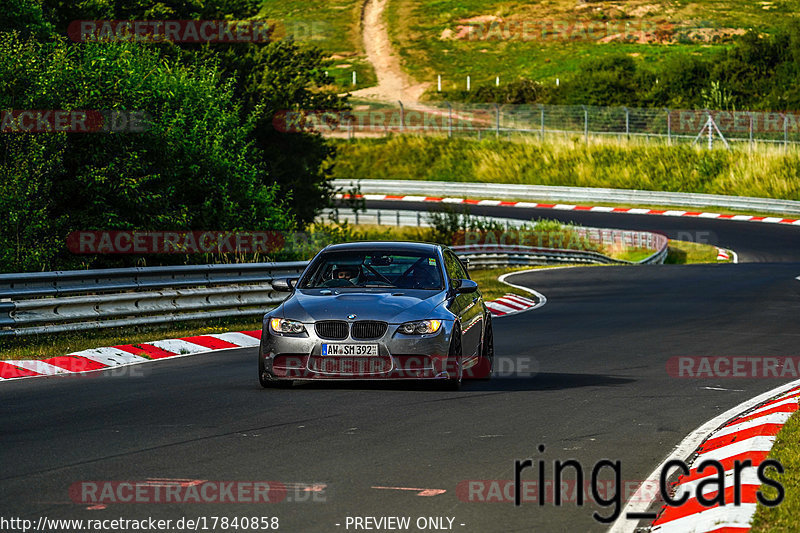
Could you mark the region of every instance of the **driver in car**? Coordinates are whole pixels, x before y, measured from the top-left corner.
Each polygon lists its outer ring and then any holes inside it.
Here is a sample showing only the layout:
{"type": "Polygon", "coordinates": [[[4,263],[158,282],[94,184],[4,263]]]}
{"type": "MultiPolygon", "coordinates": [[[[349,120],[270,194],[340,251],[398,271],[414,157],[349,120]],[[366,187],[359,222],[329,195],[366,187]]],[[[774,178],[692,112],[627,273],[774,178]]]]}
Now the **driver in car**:
{"type": "Polygon", "coordinates": [[[332,278],[323,284],[326,286],[333,287],[350,286],[355,284],[354,280],[358,275],[358,267],[351,265],[343,265],[332,268],[332,278]]]}

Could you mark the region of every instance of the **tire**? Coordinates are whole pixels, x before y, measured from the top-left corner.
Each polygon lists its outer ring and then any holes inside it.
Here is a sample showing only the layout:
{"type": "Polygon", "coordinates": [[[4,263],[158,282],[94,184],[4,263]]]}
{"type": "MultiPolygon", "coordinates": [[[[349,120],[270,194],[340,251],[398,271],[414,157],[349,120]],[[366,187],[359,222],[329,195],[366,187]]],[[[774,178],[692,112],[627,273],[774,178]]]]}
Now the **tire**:
{"type": "Polygon", "coordinates": [[[481,355],[484,360],[488,362],[488,369],[485,374],[479,378],[480,380],[487,381],[491,379],[493,371],[494,359],[493,331],[491,315],[489,315],[487,322],[481,349],[481,355]]]}
{"type": "Polygon", "coordinates": [[[278,380],[268,374],[265,369],[263,359],[259,352],[258,361],[258,372],[259,382],[262,387],[267,389],[276,388],[286,388],[291,387],[293,382],[290,380],[278,380]]]}
{"type": "Polygon", "coordinates": [[[455,365],[457,376],[456,378],[449,378],[442,383],[442,390],[457,391],[461,388],[463,373],[461,366],[462,360],[462,340],[460,326],[455,324],[448,352],[448,365],[455,365]]]}

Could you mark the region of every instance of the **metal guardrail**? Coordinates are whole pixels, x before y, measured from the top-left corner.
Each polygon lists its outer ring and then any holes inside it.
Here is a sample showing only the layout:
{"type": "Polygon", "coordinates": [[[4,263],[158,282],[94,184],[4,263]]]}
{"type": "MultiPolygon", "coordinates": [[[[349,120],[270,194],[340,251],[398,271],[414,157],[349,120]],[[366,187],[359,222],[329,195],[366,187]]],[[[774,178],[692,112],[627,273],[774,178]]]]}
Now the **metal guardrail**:
{"type": "MultiPolygon", "coordinates": [[[[612,258],[594,251],[556,248],[547,248],[513,245],[476,244],[463,246],[452,246],[458,255],[469,258],[470,268],[480,267],[489,268],[512,265],[537,265],[561,263],[582,263],[631,264],[631,262],[612,258]]],[[[636,263],[645,264],[663,263],[667,253],[668,240],[665,236],[650,232],[613,229],[579,227],[574,230],[582,237],[603,246],[612,245],[627,247],[645,248],[654,251],[651,255],[636,263]]],[[[432,226],[428,213],[419,211],[368,209],[356,212],[340,209],[338,213],[338,219],[356,224],[372,224],[394,226],[428,227],[432,226]]],[[[477,217],[479,221],[496,224],[508,229],[521,227],[531,222],[518,219],[495,217],[477,217]]],[[[327,210],[322,216],[329,214],[331,210],[327,210]]]]}
{"type": "Polygon", "coordinates": [[[366,195],[395,195],[429,197],[481,198],[503,200],[542,200],[552,202],[591,203],[610,203],[705,208],[712,207],[746,211],[800,215],[800,201],[694,193],[683,193],[619,189],[532,185],[482,183],[474,182],[450,182],[414,180],[351,180],[341,179],[332,181],[334,187],[349,190],[360,185],[360,193],[366,195]]]}
{"type": "MultiPolygon", "coordinates": [[[[236,316],[258,316],[281,302],[287,294],[272,290],[271,280],[300,274],[308,262],[297,262],[232,264],[108,269],[10,274],[0,274],[0,337],[17,336],[208,319],[236,316]]],[[[456,253],[469,260],[470,268],[559,263],[626,263],[592,251],[483,244],[453,247],[456,253]]],[[[666,238],[652,233],[592,228],[577,228],[585,237],[597,242],[652,248],[655,252],[641,263],[662,262],[666,254],[666,238]]],[[[429,225],[427,214],[413,211],[393,211],[369,210],[358,214],[348,213],[343,217],[354,221],[359,216],[359,222],[419,226],[429,225]]],[[[520,227],[525,221],[513,219],[492,218],[508,228],[520,227]]]]}
{"type": "Polygon", "coordinates": [[[285,262],[109,269],[11,274],[0,274],[0,337],[85,330],[100,328],[207,319],[232,316],[256,316],[281,302],[286,295],[273,290],[270,281],[275,278],[299,274],[305,267],[307,262],[285,262]]]}

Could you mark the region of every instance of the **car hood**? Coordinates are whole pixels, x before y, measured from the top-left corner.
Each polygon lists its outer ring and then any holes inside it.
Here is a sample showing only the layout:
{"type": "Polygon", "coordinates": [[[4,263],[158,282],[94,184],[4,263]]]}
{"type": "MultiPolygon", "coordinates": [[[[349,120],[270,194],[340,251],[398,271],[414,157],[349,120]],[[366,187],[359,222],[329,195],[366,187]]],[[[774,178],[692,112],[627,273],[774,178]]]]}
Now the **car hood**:
{"type": "Polygon", "coordinates": [[[443,302],[444,292],[419,290],[367,291],[299,289],[282,305],[283,317],[306,322],[335,319],[344,320],[351,314],[357,315],[357,320],[374,320],[395,323],[430,318],[437,306],[443,302]]]}

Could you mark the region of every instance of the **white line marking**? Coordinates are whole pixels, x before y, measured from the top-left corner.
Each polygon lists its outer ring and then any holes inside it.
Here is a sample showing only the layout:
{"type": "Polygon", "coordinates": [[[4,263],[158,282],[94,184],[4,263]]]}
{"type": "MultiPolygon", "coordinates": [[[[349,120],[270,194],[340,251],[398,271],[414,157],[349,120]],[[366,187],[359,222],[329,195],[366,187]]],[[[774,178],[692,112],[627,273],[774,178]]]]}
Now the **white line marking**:
{"type": "MultiPolygon", "coordinates": [[[[759,395],[731,408],[703,424],[692,432],[677,445],[646,479],[638,490],[628,501],[616,522],[609,528],[609,533],[633,533],[636,529],[638,521],[627,519],[626,514],[647,511],[656,494],[647,494],[647,487],[651,487],[658,483],[662,470],[667,461],[674,460],[685,460],[692,455],[702,442],[724,423],[740,415],[746,411],[772,398],[800,385],[800,380],[795,380],[759,395]]],[[[701,522],[700,518],[704,513],[693,515],[685,522],[684,529],[666,529],[654,528],[652,532],[681,531],[697,531],[693,528],[685,529],[688,525],[701,522]]],[[[730,515],[725,515],[725,519],[729,519],[730,515]]]]}
{"type": "MultiPolygon", "coordinates": [[[[684,494],[688,494],[689,499],[696,499],[697,495],[697,488],[699,484],[707,480],[709,478],[700,478],[685,482],[676,487],[676,491],[673,497],[679,500],[684,494]]],[[[751,485],[761,486],[761,482],[758,478],[757,473],[757,468],[751,466],[741,470],[740,485],[738,486],[751,485]]],[[[724,472],[724,487],[729,488],[734,486],[734,470],[732,469],[724,472]]],[[[718,490],[719,486],[715,483],[706,485],[701,492],[705,495],[718,490]]]]}
{"type": "Polygon", "coordinates": [[[110,347],[103,347],[101,348],[89,349],[73,353],[67,355],[74,355],[83,357],[105,365],[111,367],[120,366],[133,363],[142,363],[148,361],[148,359],[117,349],[110,347]]]}
{"type": "Polygon", "coordinates": [[[699,454],[697,458],[698,463],[711,459],[716,460],[720,460],[744,453],[749,452],[769,452],[773,447],[776,436],[769,435],[767,436],[757,436],[736,442],[699,454]]]}
{"type": "Polygon", "coordinates": [[[744,431],[769,424],[784,425],[793,413],[789,412],[777,412],[745,422],[726,426],[714,433],[713,438],[718,438],[742,431],[744,431]]]}
{"type": "Polygon", "coordinates": [[[690,515],[657,526],[652,529],[650,533],[697,533],[720,530],[725,527],[749,527],[749,522],[756,510],[757,504],[744,504],[737,506],[715,507],[697,514],[690,515]]]}
{"type": "Polygon", "coordinates": [[[166,339],[164,340],[155,341],[147,343],[151,345],[166,351],[178,354],[191,354],[209,351],[209,348],[193,343],[179,339],[166,339]]]}
{"type": "Polygon", "coordinates": [[[446,489],[429,489],[417,488],[397,487],[377,486],[373,486],[372,489],[387,490],[414,491],[418,492],[417,496],[434,496],[442,494],[446,492],[446,489]]]}
{"type": "Polygon", "coordinates": [[[52,375],[64,373],[68,373],[68,371],[64,369],[39,360],[4,360],[3,362],[44,375],[52,375]]]}
{"type": "Polygon", "coordinates": [[[225,332],[227,333],[211,334],[209,336],[234,344],[241,347],[259,346],[260,340],[240,332],[225,332]]]}
{"type": "Polygon", "coordinates": [[[514,308],[509,307],[495,301],[488,301],[484,304],[491,310],[496,310],[502,312],[506,314],[510,314],[516,312],[522,311],[522,310],[514,308]]]}

